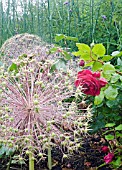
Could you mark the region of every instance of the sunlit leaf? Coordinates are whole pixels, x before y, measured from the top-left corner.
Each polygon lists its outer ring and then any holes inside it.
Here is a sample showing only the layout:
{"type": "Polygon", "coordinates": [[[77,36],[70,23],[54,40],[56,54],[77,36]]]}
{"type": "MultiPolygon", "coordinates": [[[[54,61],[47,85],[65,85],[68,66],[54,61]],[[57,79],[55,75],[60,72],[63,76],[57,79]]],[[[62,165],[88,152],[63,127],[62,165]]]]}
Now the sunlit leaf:
{"type": "Polygon", "coordinates": [[[89,46],[85,44],[81,43],[76,43],[76,47],[77,46],[79,50],[80,58],[86,61],[91,59],[90,54],[91,50],[89,46]]]}
{"type": "Polygon", "coordinates": [[[114,129],[116,130],[122,130],[122,124],[121,124],[114,129]]]}
{"type": "Polygon", "coordinates": [[[114,136],[110,134],[109,135],[105,135],[105,139],[108,140],[113,140],[114,138],[114,136]]]}
{"type": "Polygon", "coordinates": [[[102,65],[103,64],[97,61],[95,61],[92,68],[93,71],[97,71],[97,70],[101,69],[102,65]]]}
{"type": "Polygon", "coordinates": [[[115,125],[115,123],[109,123],[104,126],[106,127],[114,127],[115,125]]]}
{"type": "Polygon", "coordinates": [[[56,34],[55,39],[56,42],[58,42],[65,38],[65,35],[61,34],[56,34]]]}
{"type": "Polygon", "coordinates": [[[97,55],[99,57],[103,56],[104,54],[105,56],[106,51],[105,46],[104,48],[103,44],[95,44],[92,50],[93,54],[97,55]]]}

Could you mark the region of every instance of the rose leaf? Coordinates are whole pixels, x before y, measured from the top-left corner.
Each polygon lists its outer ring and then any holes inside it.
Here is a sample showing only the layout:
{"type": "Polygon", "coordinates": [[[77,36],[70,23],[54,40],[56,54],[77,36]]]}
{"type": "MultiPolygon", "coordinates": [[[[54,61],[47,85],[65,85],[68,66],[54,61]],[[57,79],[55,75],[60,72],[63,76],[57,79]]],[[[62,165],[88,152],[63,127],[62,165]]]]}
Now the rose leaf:
{"type": "Polygon", "coordinates": [[[104,92],[106,98],[110,100],[114,100],[117,96],[118,94],[118,90],[117,89],[112,87],[113,86],[109,86],[104,92]]]}
{"type": "Polygon", "coordinates": [[[104,94],[103,91],[101,91],[99,96],[95,96],[94,104],[97,105],[101,104],[104,98],[104,94]]]}
{"type": "Polygon", "coordinates": [[[103,44],[98,44],[94,45],[94,46],[92,50],[93,54],[97,55],[99,57],[103,56],[104,54],[105,56],[106,51],[105,46],[104,48],[103,44]]]}
{"type": "Polygon", "coordinates": [[[95,61],[92,68],[93,71],[97,71],[97,70],[101,69],[102,65],[103,64],[97,61],[95,61]]]}

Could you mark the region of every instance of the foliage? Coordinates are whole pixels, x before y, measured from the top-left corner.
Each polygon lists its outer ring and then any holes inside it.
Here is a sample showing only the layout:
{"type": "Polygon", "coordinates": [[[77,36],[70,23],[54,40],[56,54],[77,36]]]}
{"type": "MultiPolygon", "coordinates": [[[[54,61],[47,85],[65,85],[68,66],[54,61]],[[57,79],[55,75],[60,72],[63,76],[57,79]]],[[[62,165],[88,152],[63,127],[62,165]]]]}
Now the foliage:
{"type": "MultiPolygon", "coordinates": [[[[122,158],[121,153],[122,145],[121,147],[122,137],[122,133],[121,135],[122,128],[122,124],[121,124],[117,126],[116,125],[115,123],[107,123],[105,126],[105,131],[106,132],[102,133],[103,138],[106,140],[106,144],[110,147],[104,146],[103,145],[102,151],[104,151],[104,153],[110,154],[111,152],[112,156],[113,157],[107,157],[110,155],[106,155],[104,158],[105,163],[107,164],[110,163],[110,166],[111,164],[112,168],[117,169],[121,168],[122,164],[122,158]]],[[[104,166],[105,164],[101,164],[103,165],[100,165],[100,167],[104,166]]]]}
{"type": "MultiPolygon", "coordinates": [[[[78,51],[71,53],[77,57],[74,61],[79,60],[79,65],[76,61],[75,66],[75,67],[79,67],[75,70],[79,71],[79,80],[77,81],[81,81],[80,78],[80,74],[85,71],[86,70],[86,78],[88,75],[88,73],[93,74],[99,73],[104,78],[108,81],[107,85],[101,89],[100,95],[95,96],[94,98],[87,95],[87,99],[90,103],[90,101],[94,103],[93,107],[94,119],[92,124],[93,132],[96,132],[102,128],[106,126],[104,125],[109,121],[114,122],[118,125],[121,121],[122,100],[122,71],[122,52],[120,51],[115,51],[110,55],[106,55],[106,49],[104,45],[100,43],[101,44],[96,44],[92,43],[89,47],[87,44],[81,43],[76,43],[77,48],[78,46],[78,51]],[[92,70],[96,72],[97,73],[92,73],[90,70],[92,70]],[[80,65],[80,64],[82,60],[83,65],[80,65]],[[90,69],[89,71],[85,69],[90,69]]],[[[95,86],[96,81],[95,81],[91,87],[89,86],[89,91],[91,91],[90,94],[94,93],[90,90],[90,89],[94,89],[92,86],[96,87],[96,91],[100,91],[98,89],[98,85],[97,85],[95,86]]],[[[89,79],[83,81],[84,85],[87,81],[89,85],[90,85],[90,83],[91,77],[89,81],[89,79]]],[[[64,38],[63,35],[62,38],[64,38]]]]}
{"type": "MultiPolygon", "coordinates": [[[[99,43],[98,42],[104,43],[107,49],[107,54],[113,51],[117,48],[121,51],[122,45],[122,29],[121,24],[122,20],[121,16],[122,10],[121,12],[122,0],[86,0],[85,2],[81,0],[68,0],[70,1],[62,0],[53,0],[55,1],[48,0],[38,1],[40,0],[32,1],[30,0],[26,1],[22,0],[20,1],[12,0],[8,0],[5,5],[5,0],[1,0],[0,3],[0,47],[5,40],[14,35],[23,33],[27,32],[33,34],[39,35],[44,41],[51,43],[55,42],[55,34],[64,34],[68,36],[76,37],[80,40],[78,41],[88,44],[91,42],[99,43]]],[[[68,44],[73,49],[75,48],[75,44],[69,41],[68,44]]],[[[61,40],[60,45],[65,46],[61,40]]]]}
{"type": "Polygon", "coordinates": [[[76,56],[80,56],[80,60],[84,60],[85,64],[82,68],[83,69],[90,66],[90,68],[94,71],[99,71],[104,78],[109,82],[105,87],[101,89],[101,91],[100,95],[95,97],[94,102],[94,110],[95,118],[96,122],[94,126],[93,125],[95,131],[101,127],[104,127],[105,123],[108,119],[112,121],[119,122],[121,118],[120,119],[120,115],[122,107],[122,99],[121,94],[122,90],[121,85],[122,87],[122,79],[121,60],[122,62],[121,58],[122,52],[116,51],[118,52],[113,52],[112,55],[107,55],[105,54],[106,50],[104,46],[101,44],[91,44],[91,48],[87,45],[82,43],[76,43],[77,48],[78,46],[78,51],[72,53],[76,56]],[[113,65],[112,62],[113,58],[117,60],[117,64],[113,65]],[[101,121],[102,120],[101,124],[99,121],[101,121]]]}

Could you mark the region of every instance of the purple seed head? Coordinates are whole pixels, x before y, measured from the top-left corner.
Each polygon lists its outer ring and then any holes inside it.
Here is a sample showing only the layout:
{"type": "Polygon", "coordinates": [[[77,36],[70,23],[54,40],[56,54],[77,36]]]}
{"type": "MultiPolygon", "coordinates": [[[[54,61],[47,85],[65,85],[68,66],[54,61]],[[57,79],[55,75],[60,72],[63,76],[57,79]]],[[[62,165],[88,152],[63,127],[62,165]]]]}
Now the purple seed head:
{"type": "Polygon", "coordinates": [[[75,90],[74,83],[77,74],[75,70],[68,64],[65,71],[62,69],[58,69],[51,71],[52,65],[53,67],[56,61],[50,60],[41,60],[32,56],[25,55],[13,60],[14,65],[13,70],[5,71],[4,67],[0,67],[0,135],[0,141],[4,141],[5,145],[10,148],[11,147],[18,148],[19,145],[22,154],[26,151],[44,153],[45,149],[47,149],[49,145],[59,144],[63,147],[67,147],[72,144],[72,150],[77,148],[79,145],[78,140],[75,138],[81,137],[81,133],[87,133],[89,128],[88,123],[91,119],[90,107],[86,108],[82,110],[77,102],[79,95],[83,95],[82,94],[80,89],[75,90]],[[74,97],[72,103],[68,98],[74,97]]]}

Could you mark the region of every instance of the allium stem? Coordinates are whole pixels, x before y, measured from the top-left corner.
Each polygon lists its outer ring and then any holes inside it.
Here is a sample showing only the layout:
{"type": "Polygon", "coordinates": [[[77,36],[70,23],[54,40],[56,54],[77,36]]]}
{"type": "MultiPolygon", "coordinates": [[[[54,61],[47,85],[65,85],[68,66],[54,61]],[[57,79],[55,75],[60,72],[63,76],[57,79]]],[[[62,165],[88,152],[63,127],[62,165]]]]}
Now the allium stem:
{"type": "Polygon", "coordinates": [[[51,146],[48,146],[48,166],[49,170],[53,169],[52,168],[52,164],[51,151],[51,146]]]}
{"type": "Polygon", "coordinates": [[[34,162],[33,155],[30,151],[29,156],[29,170],[34,170],[34,162]]]}

